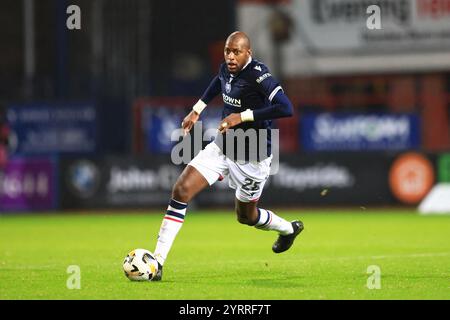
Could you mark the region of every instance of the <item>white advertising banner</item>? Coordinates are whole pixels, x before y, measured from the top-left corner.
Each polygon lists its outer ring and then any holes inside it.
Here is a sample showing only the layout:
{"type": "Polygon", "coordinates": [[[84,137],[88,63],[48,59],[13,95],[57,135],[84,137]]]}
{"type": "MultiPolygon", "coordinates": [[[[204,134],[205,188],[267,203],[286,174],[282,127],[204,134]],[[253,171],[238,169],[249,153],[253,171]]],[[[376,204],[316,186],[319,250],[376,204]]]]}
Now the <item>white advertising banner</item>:
{"type": "Polygon", "coordinates": [[[246,3],[241,4],[238,11],[238,27],[248,33],[253,42],[255,55],[270,64],[275,64],[274,59],[281,60],[281,70],[287,75],[307,74],[375,72],[433,70],[450,69],[450,0],[292,0],[277,6],[246,3]],[[289,39],[283,43],[273,43],[271,36],[271,25],[273,30],[273,22],[277,12],[283,12],[289,26],[289,39]]]}
{"type": "Polygon", "coordinates": [[[300,41],[304,42],[309,49],[324,54],[332,52],[339,52],[346,53],[350,52],[375,53],[395,52],[400,50],[435,51],[450,50],[450,1],[413,0],[301,0],[292,2],[292,13],[297,18],[296,25],[300,41]],[[448,6],[437,12],[435,3],[446,2],[448,6]],[[377,29],[375,23],[379,16],[379,29],[377,29]],[[379,13],[376,12],[374,5],[379,8],[379,13]]]}

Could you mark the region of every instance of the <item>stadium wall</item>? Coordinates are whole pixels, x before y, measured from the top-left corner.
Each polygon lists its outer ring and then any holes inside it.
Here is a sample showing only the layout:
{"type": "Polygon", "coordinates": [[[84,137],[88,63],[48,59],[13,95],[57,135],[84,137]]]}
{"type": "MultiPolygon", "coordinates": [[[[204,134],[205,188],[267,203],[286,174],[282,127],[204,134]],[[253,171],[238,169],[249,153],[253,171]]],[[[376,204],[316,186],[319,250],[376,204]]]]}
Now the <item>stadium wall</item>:
{"type": "MultiPolygon", "coordinates": [[[[412,152],[390,153],[369,152],[365,153],[322,153],[282,156],[278,173],[270,178],[265,187],[261,202],[267,206],[337,205],[346,206],[416,205],[424,198],[435,182],[436,155],[412,152]]],[[[63,158],[59,163],[60,208],[67,209],[115,208],[159,208],[166,205],[173,185],[185,165],[173,165],[169,155],[148,156],[118,157],[114,156],[98,157],[63,158]]],[[[234,193],[229,187],[226,179],[203,191],[190,205],[194,206],[208,207],[233,205],[234,193]]]]}

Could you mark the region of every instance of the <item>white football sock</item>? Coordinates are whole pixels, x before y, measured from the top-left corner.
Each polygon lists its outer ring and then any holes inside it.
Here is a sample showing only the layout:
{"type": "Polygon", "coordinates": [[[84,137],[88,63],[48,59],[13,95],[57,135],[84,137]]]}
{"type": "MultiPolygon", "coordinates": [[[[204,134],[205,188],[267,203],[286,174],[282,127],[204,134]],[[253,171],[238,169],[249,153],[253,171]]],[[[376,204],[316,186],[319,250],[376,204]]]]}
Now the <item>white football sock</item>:
{"type": "Polygon", "coordinates": [[[290,234],[294,232],[292,225],[292,223],[287,221],[273,213],[272,211],[260,208],[257,208],[259,215],[258,221],[255,226],[258,229],[269,231],[270,230],[278,231],[280,235],[285,235],[290,234]]]}
{"type": "Polygon", "coordinates": [[[177,235],[183,224],[187,208],[187,204],[171,199],[170,203],[167,209],[167,212],[163,219],[160,229],[156,246],[154,253],[157,260],[162,266],[165,261],[173,243],[177,235]]]}

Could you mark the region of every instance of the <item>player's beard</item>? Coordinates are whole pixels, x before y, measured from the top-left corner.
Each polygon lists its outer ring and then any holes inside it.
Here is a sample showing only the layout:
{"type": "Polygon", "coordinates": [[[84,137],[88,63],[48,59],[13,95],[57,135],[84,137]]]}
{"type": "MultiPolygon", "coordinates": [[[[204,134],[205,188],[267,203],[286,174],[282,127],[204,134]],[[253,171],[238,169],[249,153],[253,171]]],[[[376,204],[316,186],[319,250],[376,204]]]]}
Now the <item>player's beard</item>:
{"type": "Polygon", "coordinates": [[[229,72],[232,73],[237,73],[239,71],[239,67],[238,64],[234,63],[227,63],[227,67],[229,72]]]}

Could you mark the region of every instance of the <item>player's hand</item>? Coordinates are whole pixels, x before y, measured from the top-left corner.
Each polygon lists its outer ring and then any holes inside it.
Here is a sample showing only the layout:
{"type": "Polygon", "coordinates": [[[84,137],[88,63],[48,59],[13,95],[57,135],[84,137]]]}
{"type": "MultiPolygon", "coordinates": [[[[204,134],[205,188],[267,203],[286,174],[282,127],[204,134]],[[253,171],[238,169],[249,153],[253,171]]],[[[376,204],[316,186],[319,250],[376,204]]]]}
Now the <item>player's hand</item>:
{"type": "Polygon", "coordinates": [[[233,127],[242,123],[242,121],[240,113],[234,113],[229,115],[221,121],[221,122],[218,129],[220,133],[224,133],[229,129],[233,127]]]}
{"type": "Polygon", "coordinates": [[[184,131],[184,135],[186,135],[192,128],[199,118],[199,114],[192,110],[184,119],[182,122],[182,128],[184,131]]]}

